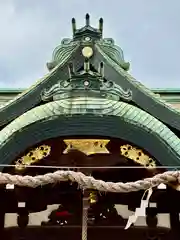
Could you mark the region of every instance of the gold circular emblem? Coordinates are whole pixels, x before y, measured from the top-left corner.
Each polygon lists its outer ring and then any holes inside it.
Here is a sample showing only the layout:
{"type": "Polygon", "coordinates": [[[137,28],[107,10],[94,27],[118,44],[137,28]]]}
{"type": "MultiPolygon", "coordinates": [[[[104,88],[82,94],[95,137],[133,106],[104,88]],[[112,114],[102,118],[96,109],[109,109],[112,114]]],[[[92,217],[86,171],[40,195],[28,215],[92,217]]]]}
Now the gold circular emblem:
{"type": "Polygon", "coordinates": [[[87,46],[86,48],[85,46],[82,50],[82,53],[84,57],[89,58],[93,55],[93,49],[92,48],[87,46]]]}

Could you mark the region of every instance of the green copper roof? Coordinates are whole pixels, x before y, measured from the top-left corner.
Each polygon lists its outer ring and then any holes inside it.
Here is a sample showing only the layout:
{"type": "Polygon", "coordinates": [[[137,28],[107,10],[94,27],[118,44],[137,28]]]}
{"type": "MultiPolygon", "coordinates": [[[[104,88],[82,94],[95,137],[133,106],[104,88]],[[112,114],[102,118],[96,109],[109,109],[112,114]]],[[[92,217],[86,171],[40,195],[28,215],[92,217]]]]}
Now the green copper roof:
{"type": "MultiPolygon", "coordinates": [[[[180,158],[180,139],[165,125],[155,118],[149,114],[136,107],[124,102],[109,100],[105,99],[91,98],[81,97],[79,98],[73,98],[51,102],[37,107],[25,113],[16,119],[4,128],[0,133],[0,149],[13,135],[13,134],[19,131],[35,122],[43,120],[60,115],[67,115],[79,114],[83,115],[87,114],[91,114],[103,116],[107,115],[110,116],[117,116],[126,121],[146,129],[147,133],[155,134],[159,137],[159,141],[166,143],[169,148],[173,150],[180,158]]],[[[176,165],[180,164],[178,158],[176,164],[176,165]]]]}
{"type": "Polygon", "coordinates": [[[180,93],[180,88],[152,88],[151,91],[153,91],[155,93],[165,93],[169,94],[174,93],[180,93]]]}
{"type": "Polygon", "coordinates": [[[11,94],[9,93],[19,94],[26,90],[25,88],[0,88],[0,93],[2,93],[11,94]]]}
{"type": "MultiPolygon", "coordinates": [[[[0,126],[4,125],[11,121],[22,114],[41,102],[41,97],[40,95],[42,90],[48,86],[48,87],[55,83],[58,79],[61,76],[65,77],[67,74],[68,70],[66,65],[68,64],[71,59],[75,58],[74,54],[79,47],[80,43],[73,44],[73,48],[70,42],[70,47],[68,51],[67,52],[68,44],[65,44],[65,46],[61,46],[61,51],[59,47],[57,51],[58,51],[57,56],[56,56],[59,60],[53,67],[49,73],[48,73],[43,77],[37,81],[29,88],[28,88],[16,96],[5,104],[1,106],[0,107],[0,126]]],[[[2,91],[7,93],[7,88],[2,91]]]]}
{"type": "MultiPolygon", "coordinates": [[[[86,26],[80,29],[76,29],[75,22],[73,19],[73,39],[63,39],[60,45],[53,51],[52,61],[46,64],[50,72],[36,83],[28,89],[24,91],[5,105],[0,108],[0,125],[3,126],[10,122],[0,133],[0,148],[4,146],[12,136],[27,127],[39,121],[70,114],[75,116],[77,114],[84,115],[91,114],[94,116],[112,116],[138,127],[144,129],[149,134],[156,135],[160,142],[172,151],[177,160],[176,164],[179,165],[180,153],[180,139],[166,126],[170,126],[180,131],[180,111],[167,104],[159,95],[166,92],[161,89],[152,91],[136,80],[126,71],[129,69],[129,63],[125,62],[122,49],[115,45],[113,39],[110,38],[102,39],[102,18],[100,21],[100,25],[99,29],[92,28],[89,24],[89,16],[86,14],[86,26]],[[92,51],[92,56],[88,59],[82,52],[83,47],[89,47],[92,51]],[[99,79],[99,83],[97,78],[98,68],[101,69],[99,79]],[[73,66],[73,71],[69,67],[70,61],[73,66]],[[43,101],[53,101],[48,103],[43,105],[43,101]],[[103,63],[103,69],[99,68],[103,63]],[[131,105],[131,103],[139,107],[139,108],[131,105]]],[[[17,93],[22,92],[18,88],[17,93]]],[[[4,92],[8,93],[6,88],[4,92]]]]}
{"type": "Polygon", "coordinates": [[[180,131],[180,111],[167,104],[160,96],[161,94],[164,99],[169,99],[168,94],[172,95],[174,100],[179,98],[180,89],[157,89],[151,90],[147,88],[142,84],[134,79],[128,72],[130,64],[125,62],[122,49],[115,45],[113,39],[109,38],[103,38],[103,19],[99,19],[99,28],[96,29],[90,26],[90,20],[89,15],[86,15],[86,26],[77,30],[75,19],[72,19],[73,35],[72,39],[63,39],[60,45],[55,48],[51,62],[46,64],[50,72],[38,81],[28,89],[0,89],[0,94],[18,94],[15,98],[0,108],[0,126],[6,126],[0,132],[0,163],[10,163],[26,149],[46,139],[61,136],[67,136],[84,135],[88,136],[95,135],[119,138],[133,143],[145,149],[163,165],[170,166],[180,166],[180,140],[177,135],[180,131]],[[88,58],[82,51],[85,47],[91,48],[93,54],[88,58]],[[177,129],[176,134],[171,129],[177,129]],[[72,69],[69,65],[73,65],[72,69]],[[46,103],[43,101],[51,101],[46,103]]]}
{"type": "Polygon", "coordinates": [[[161,105],[180,116],[180,111],[176,108],[170,105],[160,97],[160,95],[154,93],[153,91],[146,87],[141,83],[134,78],[126,71],[121,67],[121,64],[119,64],[111,58],[109,53],[110,51],[111,53],[111,49],[109,49],[109,52],[107,52],[103,45],[98,42],[94,45],[96,45],[96,48],[100,53],[116,71],[122,76],[132,85],[137,89],[138,89],[146,95],[151,97],[154,101],[161,105]]]}

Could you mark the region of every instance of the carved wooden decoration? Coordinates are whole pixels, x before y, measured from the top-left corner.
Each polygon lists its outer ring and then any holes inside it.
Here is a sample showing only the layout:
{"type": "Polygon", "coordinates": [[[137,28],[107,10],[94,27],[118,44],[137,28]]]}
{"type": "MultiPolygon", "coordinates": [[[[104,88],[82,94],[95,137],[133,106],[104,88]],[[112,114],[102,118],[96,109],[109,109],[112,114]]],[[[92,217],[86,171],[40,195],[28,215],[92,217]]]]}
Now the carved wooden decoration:
{"type": "Polygon", "coordinates": [[[64,141],[67,146],[67,147],[64,152],[65,153],[66,153],[71,149],[76,149],[86,154],[87,155],[99,153],[109,153],[108,148],[107,150],[106,146],[110,140],[98,139],[66,139],[68,140],[64,140],[64,141]]]}
{"type": "Polygon", "coordinates": [[[20,170],[25,168],[27,166],[37,162],[40,160],[44,159],[43,158],[48,156],[49,154],[50,156],[51,148],[51,147],[47,145],[42,145],[36,148],[37,149],[32,150],[29,152],[27,154],[16,161],[16,169],[20,170]]]}
{"type": "Polygon", "coordinates": [[[146,167],[155,167],[156,165],[155,161],[149,156],[143,152],[143,150],[132,146],[129,144],[124,145],[120,146],[120,154],[130,159],[131,159],[136,162],[141,164],[142,165],[146,167]]]}
{"type": "MultiPolygon", "coordinates": [[[[100,154],[109,153],[109,151],[106,146],[111,141],[107,139],[66,139],[64,140],[63,140],[67,147],[66,148],[63,153],[66,154],[71,149],[76,149],[82,152],[87,155],[96,154],[100,154]]],[[[46,145],[44,144],[30,151],[25,155],[17,160],[16,163],[16,169],[21,170],[22,170],[27,166],[38,162],[49,155],[50,155],[51,151],[51,146],[46,145]]],[[[121,146],[120,147],[120,154],[146,167],[152,167],[156,166],[155,161],[149,156],[145,153],[144,153],[142,149],[132,146],[129,144],[125,144],[121,146]]]]}

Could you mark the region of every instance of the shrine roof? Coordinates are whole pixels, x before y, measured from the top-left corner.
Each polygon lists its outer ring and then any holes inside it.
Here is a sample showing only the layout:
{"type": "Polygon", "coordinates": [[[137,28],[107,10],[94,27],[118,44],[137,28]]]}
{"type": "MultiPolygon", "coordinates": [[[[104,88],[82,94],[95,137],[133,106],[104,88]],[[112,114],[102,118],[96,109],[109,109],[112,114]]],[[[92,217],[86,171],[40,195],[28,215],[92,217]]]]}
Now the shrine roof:
{"type": "MultiPolygon", "coordinates": [[[[16,144],[14,155],[17,150],[17,143],[20,150],[24,143],[18,144],[18,137],[15,137],[17,141],[13,141],[14,137],[21,133],[26,132],[33,126],[39,130],[41,128],[38,124],[48,123],[56,120],[58,117],[62,119],[69,115],[72,121],[74,116],[79,115],[83,119],[90,115],[95,119],[91,122],[95,129],[94,134],[102,127],[104,136],[109,133],[111,127],[112,137],[118,137],[112,125],[108,125],[110,121],[104,122],[109,116],[115,119],[119,133],[119,137],[125,138],[129,133],[129,140],[135,138],[139,145],[150,151],[157,159],[161,159],[162,165],[180,165],[180,112],[174,107],[169,105],[161,96],[172,95],[178,99],[178,90],[172,89],[169,91],[164,89],[154,90],[149,89],[130,75],[128,72],[130,64],[124,60],[123,50],[115,44],[114,40],[110,38],[103,38],[103,20],[99,19],[99,28],[96,29],[90,26],[90,22],[89,15],[86,15],[86,26],[77,30],[74,18],[72,21],[73,33],[73,39],[63,39],[60,45],[56,47],[53,53],[51,62],[47,63],[48,73],[28,89],[1,89],[0,94],[17,94],[14,99],[0,107],[0,126],[4,128],[0,132],[0,160],[5,154],[5,152],[11,152],[3,147],[13,144],[16,144]],[[103,122],[97,130],[95,121],[99,116],[103,116],[103,122]],[[137,129],[145,134],[138,137],[137,129]],[[122,124],[127,131],[122,134],[122,124]],[[157,142],[152,144],[152,139],[157,142]],[[132,132],[128,129],[132,128],[132,132]]],[[[64,131],[68,134],[77,135],[82,133],[81,125],[78,121],[75,132],[71,132],[72,128],[68,127],[63,127],[60,134],[64,131]]],[[[90,129],[86,124],[85,133],[90,129]]],[[[43,131],[42,136],[45,137],[46,131],[43,131]]],[[[50,132],[54,132],[52,124],[50,132]]],[[[23,140],[30,137],[23,136],[23,140]]],[[[50,137],[48,132],[46,138],[50,137]]],[[[58,122],[58,126],[63,125],[58,122]]],[[[35,136],[32,137],[34,142],[35,136]]]]}
{"type": "MultiPolygon", "coordinates": [[[[157,136],[161,144],[164,144],[169,153],[171,153],[171,160],[169,163],[169,155],[166,159],[162,158],[162,155],[160,151],[157,151],[154,157],[160,160],[162,165],[169,166],[167,165],[176,166],[180,165],[180,139],[164,124],[157,119],[152,116],[144,111],[136,107],[124,102],[105,99],[86,97],[80,97],[78,98],[72,98],[50,102],[40,106],[34,108],[25,113],[7,125],[4,129],[0,131],[0,149],[4,149],[3,148],[9,140],[11,140],[15,133],[21,132],[28,127],[39,122],[51,120],[53,119],[53,116],[64,116],[68,115],[71,116],[71,119],[78,114],[82,115],[82,117],[87,114],[99,116],[103,117],[110,116],[115,116],[117,119],[117,121],[124,121],[125,123],[129,123],[137,127],[144,129],[149,136],[152,135],[157,136]]],[[[76,128],[76,136],[82,133],[82,128],[76,128]]],[[[113,126],[111,131],[110,127],[107,134],[106,130],[103,134],[107,135],[113,130],[113,126]]],[[[154,143],[146,145],[146,149],[147,147],[151,148],[154,143]]],[[[141,143],[142,147],[145,147],[142,145],[146,142],[145,139],[141,143]]],[[[105,121],[104,123],[105,127],[106,125],[105,121]]],[[[90,134],[93,134],[92,130],[90,134]]]]}

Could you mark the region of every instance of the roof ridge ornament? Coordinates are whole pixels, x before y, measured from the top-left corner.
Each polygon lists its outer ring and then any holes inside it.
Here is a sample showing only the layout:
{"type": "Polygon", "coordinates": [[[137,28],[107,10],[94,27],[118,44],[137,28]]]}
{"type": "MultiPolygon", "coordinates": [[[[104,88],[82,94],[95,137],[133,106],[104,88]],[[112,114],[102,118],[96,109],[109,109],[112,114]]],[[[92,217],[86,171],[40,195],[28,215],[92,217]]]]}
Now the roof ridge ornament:
{"type": "Polygon", "coordinates": [[[99,71],[95,72],[90,64],[88,59],[85,59],[84,65],[84,69],[75,73],[73,65],[71,62],[68,67],[69,71],[69,78],[66,80],[60,80],[49,89],[44,89],[41,93],[41,99],[44,101],[53,101],[66,98],[73,97],[81,97],[85,95],[91,97],[96,97],[117,100],[117,101],[122,100],[128,102],[132,100],[132,91],[129,89],[125,90],[119,85],[111,81],[104,78],[104,66],[103,62],[100,62],[99,67],[99,71]]]}
{"type": "Polygon", "coordinates": [[[73,41],[73,40],[68,38],[64,38],[61,42],[61,44],[54,49],[52,58],[51,62],[48,62],[47,65],[48,70],[50,71],[55,68],[58,64],[64,61],[64,59],[65,59],[69,58],[72,53],[76,51],[80,45],[81,44],[77,41],[73,41]]]}
{"type": "Polygon", "coordinates": [[[90,26],[90,16],[87,12],[85,19],[86,17],[86,26],[90,26]]]}
{"type": "Polygon", "coordinates": [[[99,73],[102,77],[103,79],[104,77],[104,63],[102,62],[100,62],[99,67],[98,71],[99,69],[99,73]]]}
{"type": "Polygon", "coordinates": [[[106,54],[114,61],[119,65],[126,71],[128,71],[130,67],[130,63],[125,61],[124,56],[123,50],[118,46],[117,46],[112,38],[104,38],[97,42],[96,41],[96,46],[97,46],[106,54]]]}
{"type": "Polygon", "coordinates": [[[99,30],[101,33],[102,35],[103,31],[103,18],[100,18],[99,21],[99,30]]]}
{"type": "Polygon", "coordinates": [[[103,30],[103,18],[100,18],[99,21],[99,27],[97,28],[92,27],[90,24],[90,15],[87,13],[85,16],[85,26],[81,28],[77,29],[76,25],[76,21],[75,18],[72,18],[72,25],[73,39],[80,39],[86,35],[91,35],[92,37],[92,38],[96,39],[100,39],[102,38],[103,30]]]}
{"type": "Polygon", "coordinates": [[[72,18],[72,25],[73,37],[75,35],[76,29],[76,22],[75,18],[72,18]]]}

